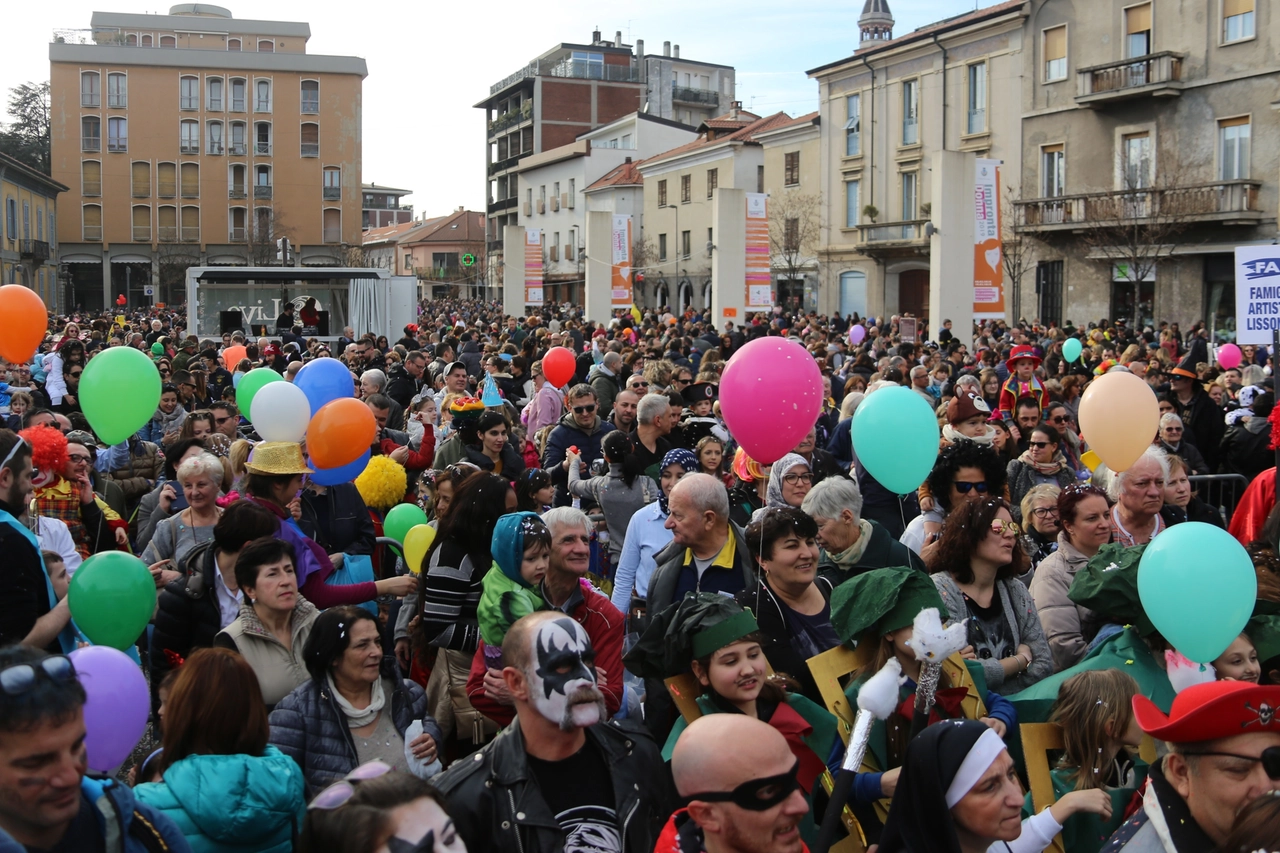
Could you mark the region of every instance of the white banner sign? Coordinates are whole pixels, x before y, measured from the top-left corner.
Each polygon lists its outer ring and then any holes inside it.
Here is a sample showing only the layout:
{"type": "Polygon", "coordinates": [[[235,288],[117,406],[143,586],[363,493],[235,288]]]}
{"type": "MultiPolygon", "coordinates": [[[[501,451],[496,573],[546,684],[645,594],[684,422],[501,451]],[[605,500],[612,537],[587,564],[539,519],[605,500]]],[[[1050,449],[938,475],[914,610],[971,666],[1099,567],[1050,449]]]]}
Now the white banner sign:
{"type": "Polygon", "coordinates": [[[1237,247],[1235,251],[1235,272],[1237,344],[1272,345],[1274,329],[1280,328],[1280,247],[1273,245],[1237,247]]]}

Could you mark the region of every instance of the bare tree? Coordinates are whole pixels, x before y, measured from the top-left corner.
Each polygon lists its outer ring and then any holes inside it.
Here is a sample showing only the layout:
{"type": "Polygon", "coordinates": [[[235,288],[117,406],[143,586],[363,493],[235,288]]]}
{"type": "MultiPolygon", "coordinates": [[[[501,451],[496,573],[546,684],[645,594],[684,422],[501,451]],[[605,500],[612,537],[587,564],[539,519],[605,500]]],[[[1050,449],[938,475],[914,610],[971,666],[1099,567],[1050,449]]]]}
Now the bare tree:
{"type": "Polygon", "coordinates": [[[186,271],[189,267],[200,266],[200,255],[198,247],[170,242],[159,242],[155,251],[159,290],[162,298],[174,303],[185,302],[186,271]]]}
{"type": "Polygon", "coordinates": [[[795,281],[803,279],[805,270],[815,264],[821,235],[821,199],[819,195],[790,190],[769,198],[768,204],[769,230],[771,254],[771,266],[785,275],[788,280],[795,281]]]}
{"type": "Polygon", "coordinates": [[[1011,295],[1011,307],[1016,312],[1024,313],[1021,299],[1023,279],[1035,270],[1034,254],[1028,239],[1017,232],[1015,226],[1018,194],[1013,186],[1007,186],[1002,205],[1001,261],[1008,291],[1011,295]]]}
{"type": "Polygon", "coordinates": [[[284,211],[277,208],[255,207],[252,212],[253,218],[245,229],[244,255],[249,266],[273,266],[282,265],[277,256],[277,241],[281,238],[290,238],[291,252],[297,251],[284,211]],[[259,218],[259,211],[268,211],[259,218]]]}

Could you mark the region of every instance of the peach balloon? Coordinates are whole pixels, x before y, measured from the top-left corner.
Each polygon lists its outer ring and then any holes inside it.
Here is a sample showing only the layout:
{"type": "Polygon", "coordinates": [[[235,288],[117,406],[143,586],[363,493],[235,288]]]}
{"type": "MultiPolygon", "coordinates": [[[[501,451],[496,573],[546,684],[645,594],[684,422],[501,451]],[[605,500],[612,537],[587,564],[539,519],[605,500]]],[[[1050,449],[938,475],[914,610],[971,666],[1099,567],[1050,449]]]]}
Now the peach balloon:
{"type": "Polygon", "coordinates": [[[1113,370],[1090,383],[1083,394],[1079,408],[1079,419],[1083,438],[1111,471],[1126,471],[1151,444],[1159,429],[1160,412],[1156,397],[1149,385],[1135,374],[1113,370]]]}

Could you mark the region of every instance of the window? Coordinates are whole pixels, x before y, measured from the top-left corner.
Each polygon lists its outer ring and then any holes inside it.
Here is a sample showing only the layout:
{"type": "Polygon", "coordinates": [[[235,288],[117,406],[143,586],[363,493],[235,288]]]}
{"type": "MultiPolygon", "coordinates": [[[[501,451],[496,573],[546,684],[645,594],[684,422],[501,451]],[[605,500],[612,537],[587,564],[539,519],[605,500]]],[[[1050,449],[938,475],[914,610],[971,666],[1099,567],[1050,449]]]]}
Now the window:
{"type": "Polygon", "coordinates": [[[856,313],[860,317],[865,317],[867,313],[867,294],[866,273],[859,271],[848,271],[840,273],[839,311],[848,318],[856,313]]]}
{"type": "Polygon", "coordinates": [[[247,153],[246,138],[246,126],[244,122],[232,122],[230,125],[230,147],[229,154],[237,156],[243,156],[247,153]]]}
{"type": "Polygon", "coordinates": [[[1064,194],[1065,176],[1064,144],[1056,144],[1042,147],[1041,152],[1041,197],[1046,198],[1058,198],[1064,194]]]}
{"type": "Polygon", "coordinates": [[[255,167],[255,180],[254,197],[258,199],[270,199],[272,196],[271,169],[269,166],[262,165],[255,167]]]}
{"type": "Polygon", "coordinates": [[[257,122],[255,125],[255,153],[258,155],[269,155],[272,153],[271,138],[271,124],[268,122],[257,122]]]}
{"type": "Polygon", "coordinates": [[[181,212],[181,240],[185,242],[194,243],[199,241],[200,211],[198,206],[183,206],[181,212]]]}
{"type": "Polygon", "coordinates": [[[918,174],[914,172],[902,173],[902,221],[910,221],[916,218],[918,207],[918,174]]]}
{"type": "Polygon", "coordinates": [[[172,198],[176,196],[177,171],[176,164],[169,162],[157,164],[157,196],[163,198],[172,198]]]}
{"type": "Polygon", "coordinates": [[[150,163],[146,161],[136,161],[131,164],[131,184],[132,196],[136,198],[149,198],[151,194],[150,179],[150,163]]]}
{"type": "Polygon", "coordinates": [[[301,126],[301,139],[300,156],[306,158],[311,158],[318,157],[320,145],[319,138],[319,125],[315,123],[303,123],[301,126]]]}
{"type": "Polygon", "coordinates": [[[967,134],[976,134],[986,131],[987,75],[987,66],[985,62],[968,65],[968,91],[967,134]]]}
{"type": "Polygon", "coordinates": [[[230,167],[228,180],[229,192],[229,198],[246,198],[246,167],[242,164],[235,164],[230,167]]]}
{"type": "Polygon", "coordinates": [[[1254,12],[1255,0],[1223,0],[1223,42],[1231,42],[1251,38],[1255,35],[1254,12]]]}
{"type": "Polygon", "coordinates": [[[846,204],[845,227],[852,228],[858,225],[860,217],[860,181],[855,179],[845,181],[845,200],[846,204]]]}
{"type": "Polygon", "coordinates": [[[1043,31],[1044,82],[1063,80],[1067,78],[1067,26],[1063,25],[1043,31]]]}
{"type": "Polygon", "coordinates": [[[196,163],[182,163],[180,167],[181,185],[181,196],[184,198],[199,198],[199,165],[196,163]]]}
{"type": "Polygon", "coordinates": [[[10,197],[6,199],[6,234],[9,240],[18,240],[17,221],[17,201],[10,197]]]}
{"type": "Polygon", "coordinates": [[[301,84],[301,113],[319,113],[319,82],[314,80],[304,80],[301,84]]]}
{"type": "Polygon", "coordinates": [[[681,258],[686,259],[690,258],[691,248],[691,232],[687,230],[681,232],[681,258]]]}
{"type": "Polygon", "coordinates": [[[260,79],[255,82],[255,112],[271,112],[271,80],[260,79]]]}
{"type": "Polygon", "coordinates": [[[48,214],[48,227],[49,243],[56,243],[56,238],[55,215],[54,211],[50,210],[48,214]]]}
{"type": "Polygon", "coordinates": [[[667,235],[664,233],[659,234],[659,260],[663,261],[667,260],[667,235]]]}
{"type": "Polygon", "coordinates": [[[632,138],[631,134],[623,134],[621,138],[621,149],[632,149],[632,138]]]}
{"type": "Polygon", "coordinates": [[[846,122],[845,126],[846,136],[846,145],[845,156],[851,157],[860,155],[860,125],[861,121],[860,108],[860,94],[846,95],[846,122]]]}
{"type": "Polygon", "coordinates": [[[256,239],[263,241],[270,240],[273,236],[274,231],[273,226],[273,213],[270,207],[258,207],[254,209],[254,226],[256,239]]]}
{"type": "Polygon", "coordinates": [[[44,213],[43,208],[37,208],[35,219],[36,225],[36,239],[40,241],[44,241],[44,229],[43,225],[44,221],[44,213]]]}
{"type": "Polygon", "coordinates": [[[1151,172],[1151,154],[1150,137],[1147,132],[1123,136],[1122,140],[1124,189],[1142,189],[1150,186],[1151,172]]]}
{"type": "Polygon", "coordinates": [[[95,116],[85,116],[81,118],[82,134],[82,151],[91,152],[101,151],[101,119],[95,116]]]}
{"type": "Polygon", "coordinates": [[[101,162],[92,160],[82,162],[82,195],[92,197],[101,195],[101,162]]]}
{"type": "Polygon", "coordinates": [[[1125,30],[1125,44],[1126,56],[1130,58],[1144,56],[1151,52],[1152,17],[1152,7],[1150,3],[1146,3],[1129,7],[1124,10],[1125,30]]]}
{"type": "Polygon", "coordinates": [[[786,218],[784,222],[784,251],[796,252],[800,249],[799,226],[799,218],[786,218]]]}
{"type": "Polygon", "coordinates": [[[176,37],[172,35],[161,35],[159,41],[159,46],[162,48],[176,48],[176,37]]]}
{"type": "Polygon", "coordinates": [[[571,56],[572,64],[571,73],[563,75],[589,79],[604,79],[604,61],[602,53],[598,53],[579,51],[573,51],[571,56]]]}
{"type": "Polygon", "coordinates": [[[919,143],[918,126],[918,112],[919,108],[918,97],[918,80],[910,80],[902,82],[902,109],[903,113],[902,140],[902,145],[913,145],[919,143]]]}
{"type": "Polygon", "coordinates": [[[180,125],[180,153],[187,154],[199,154],[200,142],[199,122],[195,120],[181,120],[180,125]]]}
{"type": "Polygon", "coordinates": [[[22,240],[30,240],[30,202],[24,199],[22,209],[23,213],[22,232],[22,240]]]}
{"type": "Polygon", "coordinates": [[[1249,178],[1251,126],[1249,117],[1219,120],[1220,174],[1220,180],[1240,180],[1249,178]]]}
{"type": "Polygon", "coordinates": [[[176,242],[178,237],[177,209],[173,206],[159,206],[157,213],[158,238],[159,242],[176,242]]]}
{"type": "Polygon", "coordinates": [[[100,205],[90,204],[82,206],[82,240],[93,242],[102,242],[102,209],[100,205]]]}
{"type": "Polygon", "coordinates": [[[235,78],[230,81],[230,110],[234,112],[245,112],[246,82],[243,78],[235,78]]]}
{"type": "Polygon", "coordinates": [[[132,242],[150,242],[152,234],[151,229],[151,210],[149,206],[137,205],[132,208],[132,242]]]}
{"type": "Polygon", "coordinates": [[[127,119],[123,117],[110,117],[108,121],[108,151],[117,153],[127,151],[127,119]]]}
{"type": "Polygon", "coordinates": [[[681,185],[681,203],[687,203],[691,202],[691,175],[682,175],[680,179],[681,185]]]}
{"type": "Polygon", "coordinates": [[[658,204],[660,208],[668,204],[667,185],[667,180],[658,180],[658,204]]]}
{"type": "Polygon", "coordinates": [[[153,36],[150,34],[143,34],[140,39],[140,45],[144,47],[154,47],[153,36]]]}
{"type": "Polygon", "coordinates": [[[224,83],[222,79],[214,77],[206,79],[207,101],[207,110],[213,112],[222,112],[224,108],[223,95],[224,83]]]}
{"type": "Polygon", "coordinates": [[[757,186],[756,193],[764,193],[764,165],[757,165],[757,186]]]}
{"type": "Polygon", "coordinates": [[[784,186],[798,186],[800,182],[799,152],[786,152],[784,155],[784,186]]]}
{"type": "Polygon", "coordinates": [[[274,41],[267,39],[259,39],[257,47],[258,52],[265,52],[269,53],[274,52],[274,41]]]}
{"type": "Polygon", "coordinates": [[[341,168],[334,166],[328,166],[323,168],[323,198],[326,200],[341,200],[341,168]]]}
{"type": "Polygon", "coordinates": [[[412,261],[413,257],[411,253],[404,253],[404,269],[412,269],[412,261]]]}
{"type": "Polygon", "coordinates": [[[81,72],[81,107],[100,107],[100,76],[98,72],[81,72]]]}
{"type": "Polygon", "coordinates": [[[707,169],[707,199],[713,198],[713,195],[718,186],[718,169],[707,169]]]}
{"type": "Polygon", "coordinates": [[[184,76],[180,78],[180,109],[187,110],[197,110],[200,104],[199,89],[199,78],[192,76],[184,76]]]}
{"type": "Polygon", "coordinates": [[[123,73],[109,73],[108,78],[108,107],[113,108],[127,108],[127,76],[123,73]]]}
{"type": "Polygon", "coordinates": [[[242,41],[238,38],[229,38],[227,42],[227,51],[241,51],[242,47],[242,41]]]}
{"type": "Polygon", "coordinates": [[[222,154],[224,150],[223,125],[222,121],[209,121],[206,127],[206,154],[217,155],[222,154]]]}
{"type": "Polygon", "coordinates": [[[229,233],[228,238],[230,242],[244,242],[246,238],[246,209],[242,207],[230,208],[229,229],[229,233]]]}
{"type": "Polygon", "coordinates": [[[550,260],[555,261],[559,261],[560,232],[554,232],[552,243],[550,247],[550,260]]]}

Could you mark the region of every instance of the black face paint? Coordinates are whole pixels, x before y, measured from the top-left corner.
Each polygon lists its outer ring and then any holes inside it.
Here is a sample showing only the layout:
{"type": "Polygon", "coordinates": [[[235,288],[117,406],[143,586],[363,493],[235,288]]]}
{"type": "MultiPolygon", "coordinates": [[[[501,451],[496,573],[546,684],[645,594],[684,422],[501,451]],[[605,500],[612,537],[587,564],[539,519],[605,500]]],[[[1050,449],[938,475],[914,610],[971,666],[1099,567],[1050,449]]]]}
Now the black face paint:
{"type": "Polygon", "coordinates": [[[394,836],[386,841],[389,853],[433,853],[435,846],[435,830],[429,830],[416,844],[394,836]]]}
{"type": "Polygon", "coordinates": [[[531,675],[533,704],[543,716],[562,727],[591,725],[598,720],[588,720],[587,710],[602,698],[596,683],[594,664],[595,654],[585,630],[571,618],[565,617],[544,622],[539,626],[534,639],[535,665],[531,675]]]}
{"type": "Polygon", "coordinates": [[[775,776],[749,780],[739,785],[731,792],[711,792],[695,794],[688,797],[687,801],[722,802],[731,802],[743,809],[753,811],[765,811],[778,805],[784,801],[795,791],[801,789],[798,779],[799,761],[797,760],[789,772],[775,776]]]}

